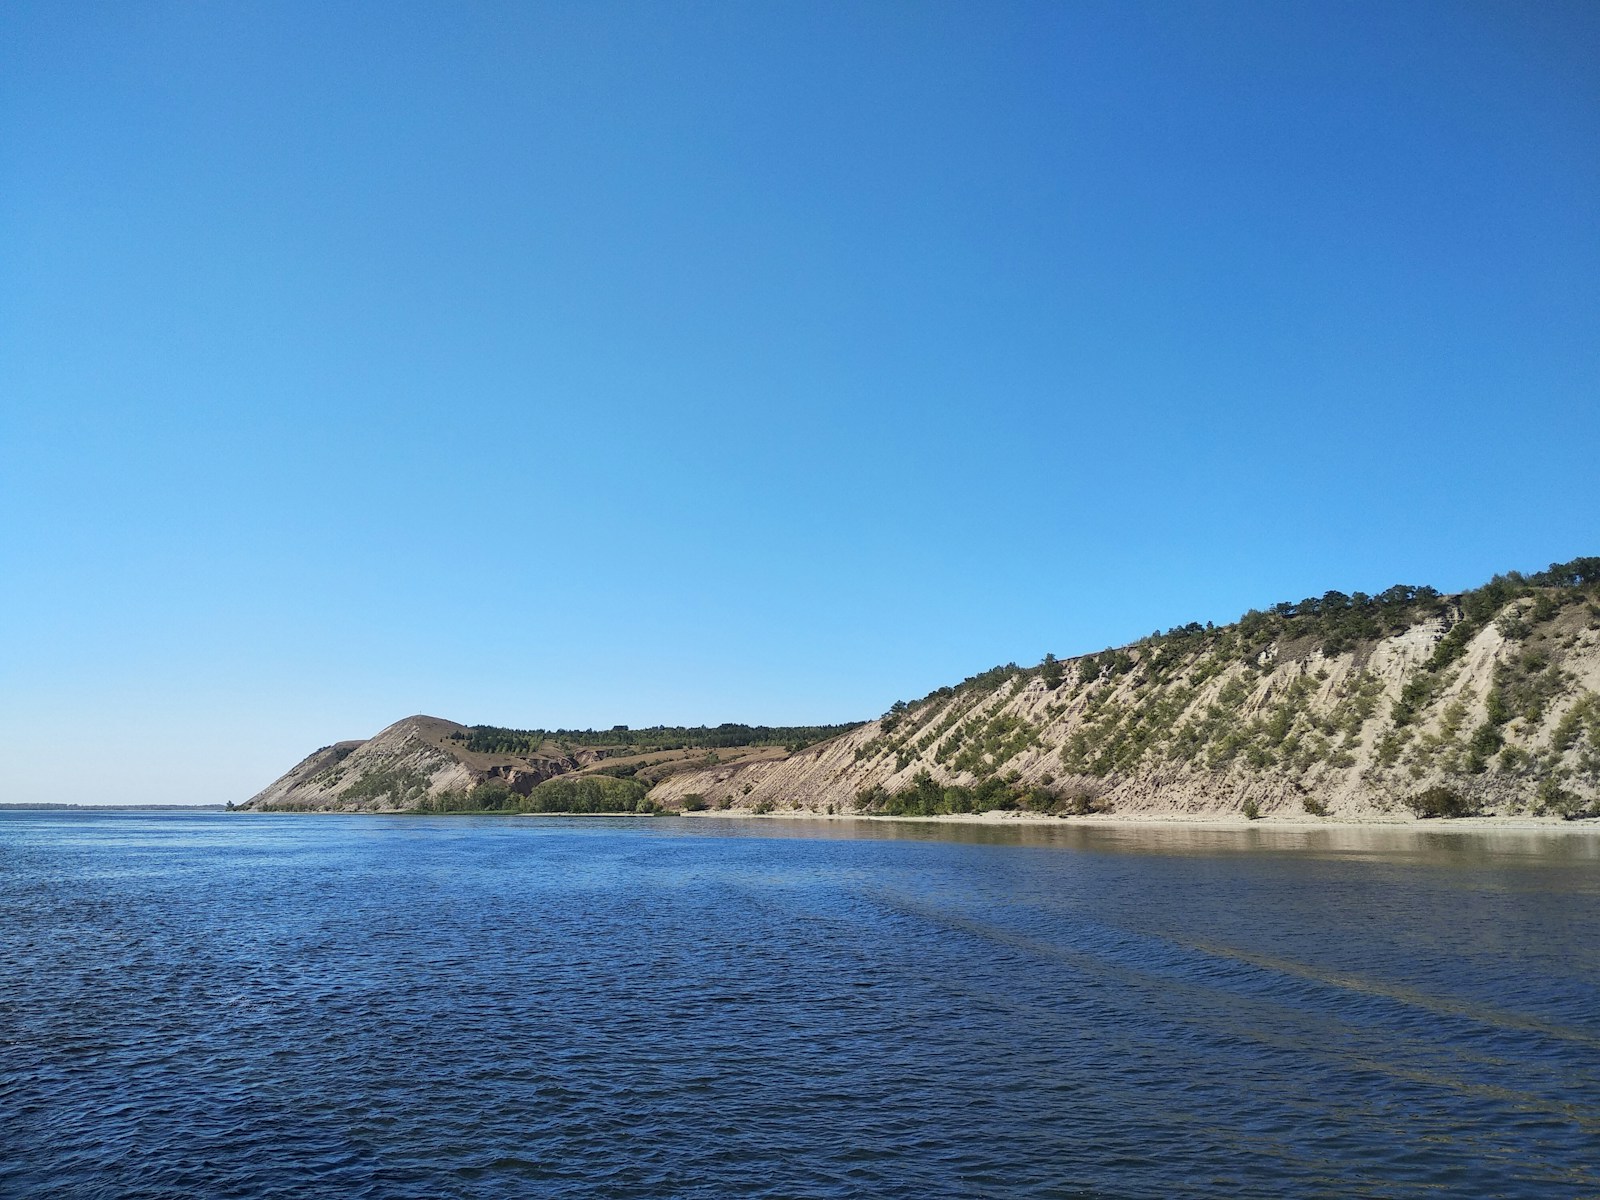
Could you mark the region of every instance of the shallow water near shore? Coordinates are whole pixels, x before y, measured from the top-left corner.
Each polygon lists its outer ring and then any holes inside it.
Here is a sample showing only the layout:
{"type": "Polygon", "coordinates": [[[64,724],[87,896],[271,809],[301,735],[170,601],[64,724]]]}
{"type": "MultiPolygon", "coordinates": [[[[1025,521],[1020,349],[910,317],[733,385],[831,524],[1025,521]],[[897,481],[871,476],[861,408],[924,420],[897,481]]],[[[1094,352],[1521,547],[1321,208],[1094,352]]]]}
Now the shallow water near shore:
{"type": "Polygon", "coordinates": [[[412,818],[0,811],[0,1195],[11,1196],[872,1196],[1595,1195],[1600,1185],[1600,837],[1490,830],[1021,826],[669,819],[412,818]]]}

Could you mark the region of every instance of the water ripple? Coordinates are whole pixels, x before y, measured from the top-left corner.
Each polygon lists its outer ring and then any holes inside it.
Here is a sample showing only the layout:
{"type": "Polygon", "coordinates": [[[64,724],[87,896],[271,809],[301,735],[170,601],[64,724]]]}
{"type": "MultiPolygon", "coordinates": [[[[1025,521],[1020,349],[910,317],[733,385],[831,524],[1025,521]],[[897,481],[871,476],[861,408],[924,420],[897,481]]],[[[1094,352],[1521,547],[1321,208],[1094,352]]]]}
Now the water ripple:
{"type": "Polygon", "coordinates": [[[1342,840],[1328,853],[1278,840],[1161,842],[1162,834],[928,835],[667,821],[415,820],[0,814],[0,1195],[70,1197],[899,1197],[1592,1195],[1600,1192],[1600,988],[1592,945],[1600,919],[1594,855],[1486,852],[1482,839],[1342,840]]]}

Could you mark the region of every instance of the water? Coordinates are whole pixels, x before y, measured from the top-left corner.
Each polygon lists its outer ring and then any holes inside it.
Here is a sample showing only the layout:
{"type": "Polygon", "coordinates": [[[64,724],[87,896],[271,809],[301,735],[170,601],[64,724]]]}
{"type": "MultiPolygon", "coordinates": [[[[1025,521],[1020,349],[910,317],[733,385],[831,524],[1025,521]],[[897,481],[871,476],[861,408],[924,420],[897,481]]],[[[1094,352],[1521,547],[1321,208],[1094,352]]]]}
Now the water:
{"type": "Polygon", "coordinates": [[[0,813],[0,1195],[70,1197],[1270,1196],[1584,1196],[1600,1190],[1600,836],[1371,830],[991,829],[775,822],[0,813]]]}

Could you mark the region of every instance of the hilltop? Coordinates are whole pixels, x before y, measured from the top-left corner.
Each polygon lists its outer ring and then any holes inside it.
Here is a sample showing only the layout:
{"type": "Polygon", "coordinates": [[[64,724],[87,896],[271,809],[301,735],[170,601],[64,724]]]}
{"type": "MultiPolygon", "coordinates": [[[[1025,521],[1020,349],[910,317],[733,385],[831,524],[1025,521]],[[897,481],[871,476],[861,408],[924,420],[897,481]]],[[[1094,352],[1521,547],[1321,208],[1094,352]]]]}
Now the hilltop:
{"type": "Polygon", "coordinates": [[[1010,810],[1067,816],[1103,812],[1149,816],[1303,815],[1351,818],[1485,814],[1600,815],[1600,558],[1582,558],[1529,575],[1510,573],[1458,595],[1402,584],[1375,595],[1336,592],[1247,613],[1233,625],[1181,625],[1126,646],[1028,667],[1006,664],[908,702],[865,724],[782,731],[706,751],[681,729],[657,739],[655,751],[618,731],[559,736],[408,718],[365,743],[343,743],[320,750],[251,801],[249,807],[788,812],[929,815],[1010,810]]]}

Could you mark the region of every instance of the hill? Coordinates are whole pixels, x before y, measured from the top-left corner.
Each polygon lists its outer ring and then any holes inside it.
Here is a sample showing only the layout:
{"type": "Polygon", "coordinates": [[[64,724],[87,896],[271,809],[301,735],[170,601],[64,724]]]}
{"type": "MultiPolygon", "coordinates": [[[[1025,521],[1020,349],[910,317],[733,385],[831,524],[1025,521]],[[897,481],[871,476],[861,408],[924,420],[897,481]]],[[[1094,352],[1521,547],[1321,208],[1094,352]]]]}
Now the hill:
{"type": "Polygon", "coordinates": [[[650,789],[678,770],[773,759],[849,730],[856,726],[773,727],[726,724],[713,727],[655,727],[633,731],[621,725],[608,730],[523,730],[491,726],[470,726],[419,714],[396,722],[369,739],[339,742],[318,749],[240,807],[251,810],[326,811],[638,811],[650,789]]]}
{"type": "Polygon", "coordinates": [[[519,731],[413,716],[365,742],[339,743],[316,752],[249,802],[249,808],[383,809],[624,812],[705,811],[926,815],[1012,810],[1067,816],[1100,812],[1160,816],[1304,814],[1355,818],[1492,814],[1600,816],[1600,558],[1582,558],[1529,575],[1510,573],[1459,595],[1400,584],[1376,595],[1336,592],[1247,613],[1231,626],[1183,625],[1123,647],[1028,667],[1006,664],[907,702],[866,724],[777,730],[738,726],[597,731],[519,731]]]}
{"type": "Polygon", "coordinates": [[[1600,558],[1584,558],[1531,575],[1509,574],[1461,595],[1401,584],[1375,596],[1335,592],[1250,613],[1228,627],[1184,625],[1124,647],[1024,669],[1010,663],[894,708],[877,721],[781,761],[722,766],[665,779],[651,797],[669,808],[690,801],[745,809],[930,815],[1000,809],[1069,814],[1099,811],[1166,816],[1301,814],[1340,816],[1508,814],[1593,815],[1600,811],[1600,558]]]}

